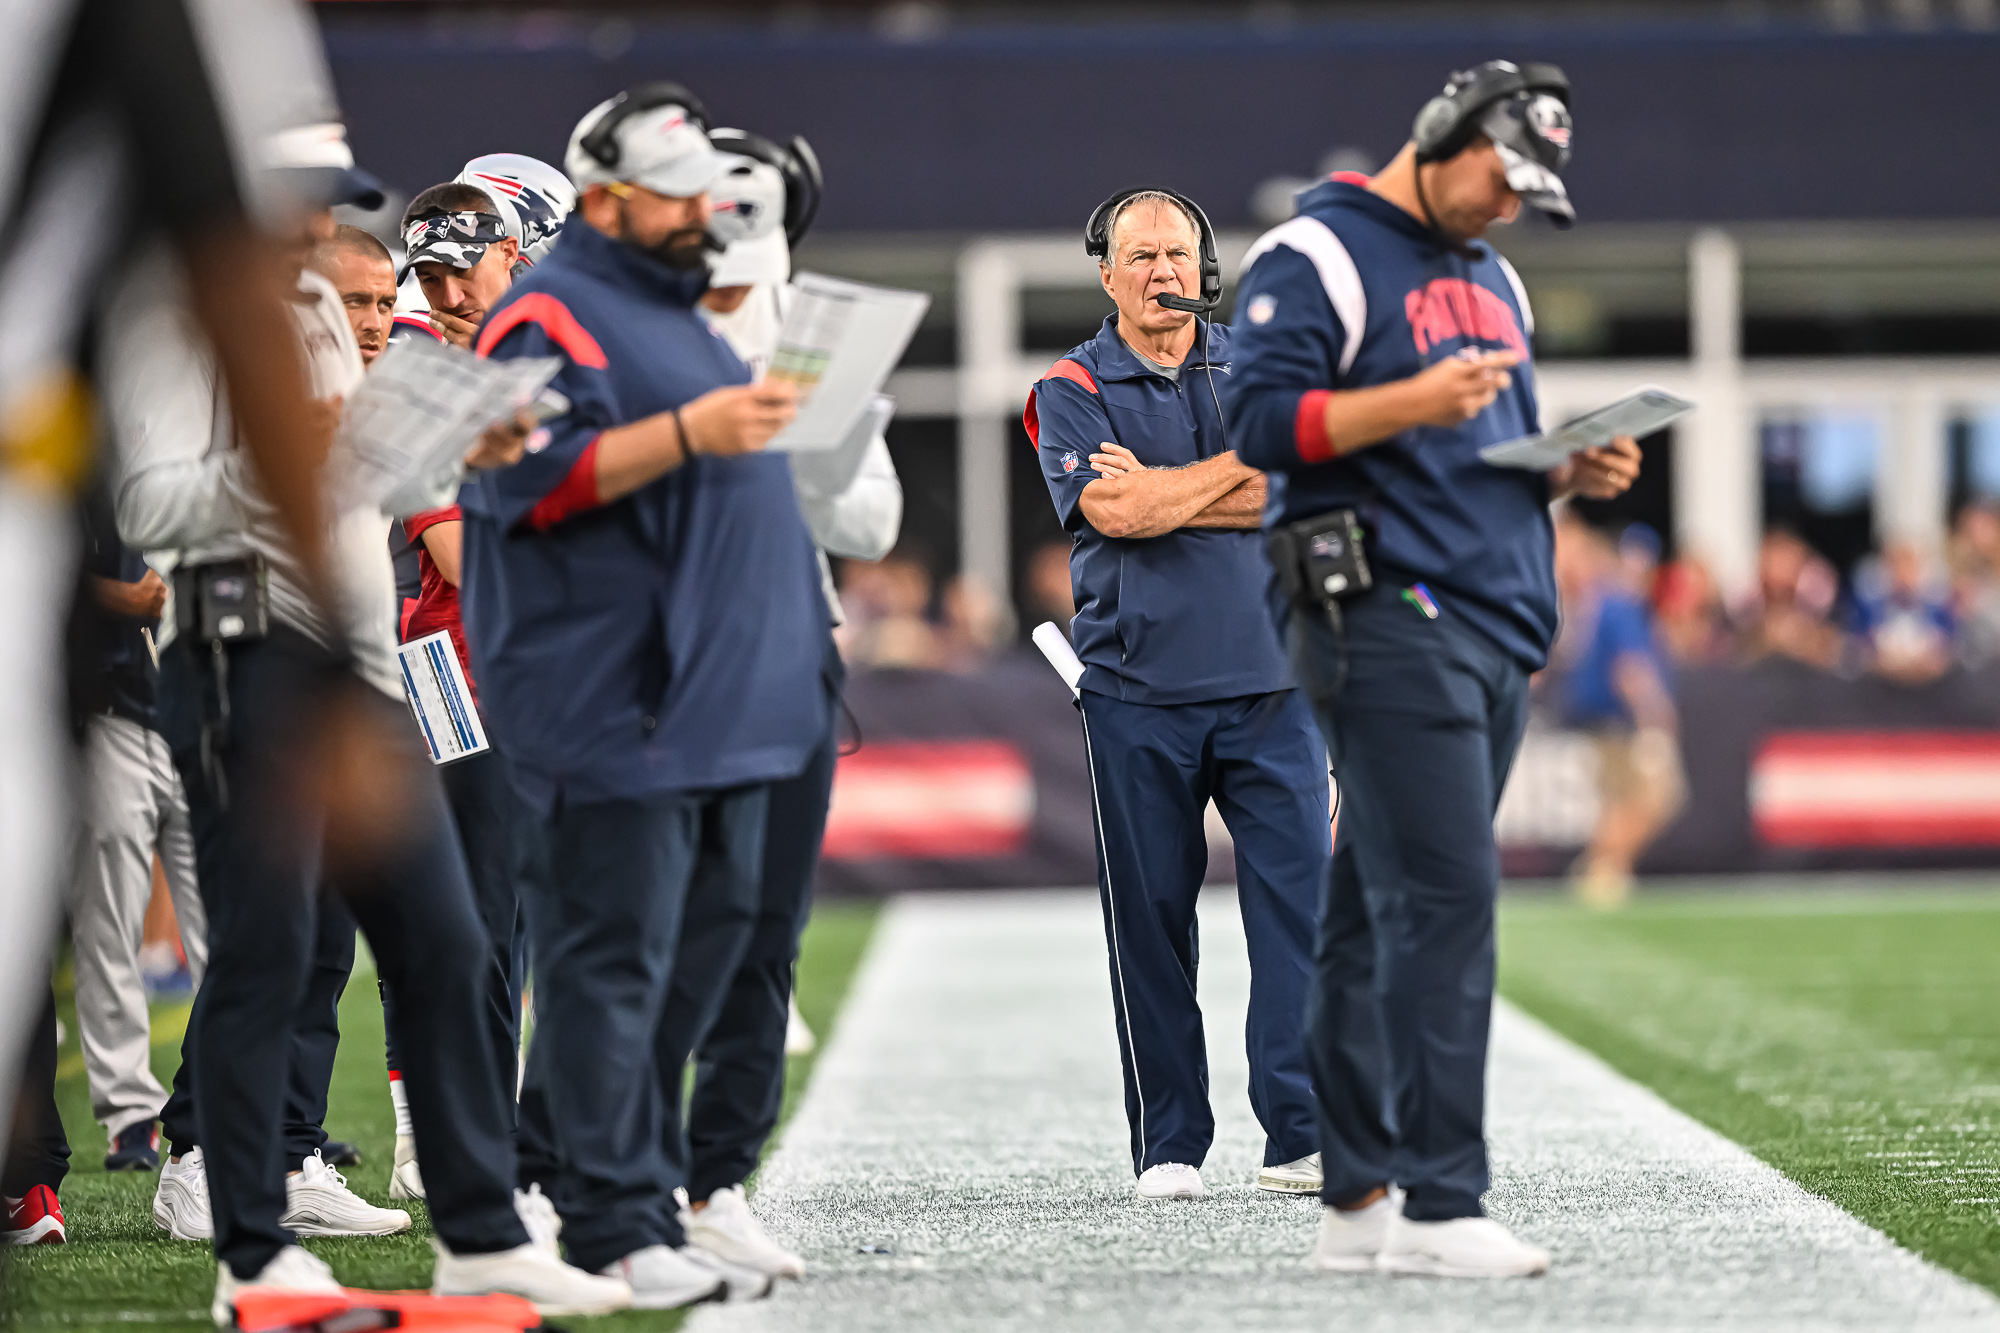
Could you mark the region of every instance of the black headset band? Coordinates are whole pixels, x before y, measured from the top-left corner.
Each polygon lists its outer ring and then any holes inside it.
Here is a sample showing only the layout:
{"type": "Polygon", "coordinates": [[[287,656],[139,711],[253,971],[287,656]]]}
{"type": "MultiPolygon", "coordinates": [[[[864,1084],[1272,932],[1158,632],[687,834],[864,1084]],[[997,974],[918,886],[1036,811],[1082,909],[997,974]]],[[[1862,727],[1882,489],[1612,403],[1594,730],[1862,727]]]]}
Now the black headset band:
{"type": "Polygon", "coordinates": [[[1454,74],[1446,92],[1431,100],[1419,113],[1416,129],[1417,159],[1420,163],[1442,161],[1454,156],[1471,141],[1483,113],[1498,102],[1523,93],[1539,92],[1554,95],[1567,104],[1571,86],[1560,67],[1544,62],[1529,62],[1510,68],[1491,63],[1454,74]]]}
{"type": "Polygon", "coordinates": [[[689,120],[705,133],[708,126],[707,111],[699,98],[683,85],[669,81],[656,81],[622,91],[613,100],[608,110],[579,142],[580,148],[595,161],[607,169],[616,167],[622,154],[616,133],[625,121],[660,106],[677,105],[684,109],[689,120]]]}
{"type": "Polygon", "coordinates": [[[1160,195],[1172,200],[1190,216],[1197,230],[1201,273],[1201,299],[1212,311],[1220,302],[1223,286],[1214,231],[1203,210],[1190,198],[1176,191],[1156,186],[1146,186],[1119,191],[1097,206],[1086,223],[1085,252],[1101,262],[1107,262],[1110,254],[1110,225],[1122,206],[1132,199],[1146,195],[1160,195]]]}
{"type": "Polygon", "coordinates": [[[710,131],[711,142],[718,151],[737,154],[769,165],[779,172],[785,184],[784,228],[788,245],[797,245],[810,227],[819,209],[823,193],[823,178],[816,154],[803,136],[794,136],[789,145],[782,147],[761,135],[739,129],[723,128],[710,131]]]}

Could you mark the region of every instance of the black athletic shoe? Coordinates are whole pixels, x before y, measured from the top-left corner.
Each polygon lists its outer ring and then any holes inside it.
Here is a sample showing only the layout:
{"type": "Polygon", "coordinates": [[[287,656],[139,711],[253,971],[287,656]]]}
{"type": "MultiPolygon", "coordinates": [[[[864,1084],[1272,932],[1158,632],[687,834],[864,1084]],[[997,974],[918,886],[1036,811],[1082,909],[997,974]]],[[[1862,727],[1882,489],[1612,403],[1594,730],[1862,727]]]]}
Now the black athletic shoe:
{"type": "Polygon", "coordinates": [[[357,1146],[350,1142],[328,1140],[323,1144],[320,1155],[326,1164],[343,1168],[362,1165],[362,1158],[357,1146]]]}
{"type": "Polygon", "coordinates": [[[159,1168],[159,1132],[156,1122],[149,1120],[129,1127],[120,1133],[113,1142],[104,1162],[106,1172],[153,1172],[159,1168]]]}

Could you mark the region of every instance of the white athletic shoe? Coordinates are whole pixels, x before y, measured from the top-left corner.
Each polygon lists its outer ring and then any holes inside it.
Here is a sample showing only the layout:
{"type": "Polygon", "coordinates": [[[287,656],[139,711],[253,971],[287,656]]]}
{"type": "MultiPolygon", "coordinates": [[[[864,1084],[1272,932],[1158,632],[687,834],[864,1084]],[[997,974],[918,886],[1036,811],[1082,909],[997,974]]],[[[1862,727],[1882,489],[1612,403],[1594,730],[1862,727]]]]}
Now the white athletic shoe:
{"type": "Polygon", "coordinates": [[[417,1160],[414,1139],[407,1135],[396,1135],[394,1157],[388,1192],[388,1196],[393,1200],[424,1200],[426,1196],[417,1160]]]}
{"type": "Polygon", "coordinates": [[[532,1184],[525,1190],[516,1190],[514,1195],[516,1212],[536,1247],[551,1257],[561,1259],[560,1238],[562,1223],[552,1203],[537,1184],[532,1184]]]}
{"type": "Polygon", "coordinates": [[[1385,1196],[1362,1208],[1351,1210],[1324,1207],[1318,1237],[1308,1265],[1318,1272],[1375,1272],[1391,1220],[1400,1215],[1403,1200],[1403,1192],[1392,1188],[1385,1196]]]}
{"type": "Polygon", "coordinates": [[[1414,1221],[1397,1214],[1389,1219],[1377,1267],[1388,1273],[1468,1278],[1501,1278],[1534,1276],[1547,1272],[1551,1257],[1547,1251],[1519,1240],[1498,1222],[1486,1217],[1463,1218],[1440,1221],[1414,1221]]]}
{"type": "Polygon", "coordinates": [[[731,1302],[760,1300],[771,1293],[775,1280],[770,1274],[726,1260],[712,1252],[689,1244],[677,1252],[694,1264],[713,1272],[724,1280],[722,1299],[731,1302]]]}
{"type": "Polygon", "coordinates": [[[1153,1200],[1202,1198],[1206,1192],[1196,1167],[1179,1163],[1161,1163],[1149,1168],[1138,1177],[1136,1188],[1139,1198],[1153,1200]]]}
{"type": "Polygon", "coordinates": [[[1256,1183],[1259,1189],[1282,1194],[1308,1194],[1318,1192],[1324,1184],[1320,1153],[1315,1153],[1285,1164],[1261,1167],[1256,1183]]]}
{"type": "Polygon", "coordinates": [[[211,1307],[211,1317],[218,1327],[227,1329],[235,1326],[234,1302],[242,1292],[252,1289],[332,1294],[344,1291],[326,1263],[300,1246],[293,1244],[282,1248],[255,1277],[247,1281],[238,1279],[226,1264],[219,1264],[216,1288],[211,1307]]]}
{"type": "Polygon", "coordinates": [[[701,1211],[683,1208],[679,1216],[690,1246],[734,1264],[777,1278],[802,1279],[805,1269],[804,1261],[772,1240],[749,1208],[741,1185],[714,1191],[701,1211]]]}
{"type": "Polygon", "coordinates": [[[631,1253],[602,1270],[604,1276],[622,1279],[630,1287],[632,1308],[640,1309],[672,1309],[726,1298],[726,1281],[718,1272],[663,1244],[656,1244],[631,1253]]]}
{"type": "Polygon", "coordinates": [[[441,1296],[513,1295],[530,1301],[542,1316],[593,1316],[630,1308],[635,1298],[632,1289],[621,1277],[594,1275],[566,1264],[533,1242],[500,1252],[460,1256],[454,1255],[434,1240],[436,1257],[431,1293],[441,1296]]]}
{"type": "Polygon", "coordinates": [[[378,1208],[347,1188],[344,1175],[328,1165],[318,1152],[303,1160],[300,1173],[286,1179],[287,1205],[280,1223],[298,1236],[330,1237],[349,1236],[383,1236],[407,1231],[412,1224],[408,1213],[402,1210],[378,1208]]]}
{"type": "Polygon", "coordinates": [[[809,1056],[816,1048],[817,1038],[800,1013],[795,998],[789,1002],[788,1020],[784,1051],[787,1057],[809,1056]]]}
{"type": "Polygon", "coordinates": [[[212,1214],[202,1153],[198,1147],[186,1152],[178,1163],[169,1160],[163,1161],[152,1209],[153,1222],[176,1240],[191,1241],[211,1241],[213,1236],[212,1214]]]}

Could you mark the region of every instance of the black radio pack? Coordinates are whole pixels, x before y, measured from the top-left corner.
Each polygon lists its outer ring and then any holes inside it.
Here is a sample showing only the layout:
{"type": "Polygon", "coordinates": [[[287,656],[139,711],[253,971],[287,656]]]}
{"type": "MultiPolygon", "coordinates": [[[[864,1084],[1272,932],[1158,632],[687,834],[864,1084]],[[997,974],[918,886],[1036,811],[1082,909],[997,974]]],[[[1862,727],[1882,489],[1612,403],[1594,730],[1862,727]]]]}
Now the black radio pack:
{"type": "Polygon", "coordinates": [[[252,554],[175,569],[174,575],[175,621],[176,632],[193,643],[213,644],[263,639],[269,632],[269,571],[262,557],[252,554]]]}
{"type": "Polygon", "coordinates": [[[1374,581],[1366,556],[1364,531],[1354,509],[1340,509],[1273,529],[1267,537],[1268,550],[1291,602],[1304,609],[1325,609],[1371,590],[1374,581]]]}

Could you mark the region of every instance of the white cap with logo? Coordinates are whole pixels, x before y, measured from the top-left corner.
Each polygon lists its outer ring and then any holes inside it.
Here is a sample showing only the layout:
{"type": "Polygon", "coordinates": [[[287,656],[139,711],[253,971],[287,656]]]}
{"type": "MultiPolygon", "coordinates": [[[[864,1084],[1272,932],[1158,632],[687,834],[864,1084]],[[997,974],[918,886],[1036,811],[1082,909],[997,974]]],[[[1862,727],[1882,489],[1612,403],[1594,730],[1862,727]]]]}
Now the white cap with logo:
{"type": "Polygon", "coordinates": [[[593,184],[630,183],[669,197],[684,198],[705,193],[723,173],[723,161],[709,141],[701,111],[690,94],[686,102],[653,100],[624,93],[592,109],[573,130],[564,159],[565,170],[580,191],[593,184]]]}

